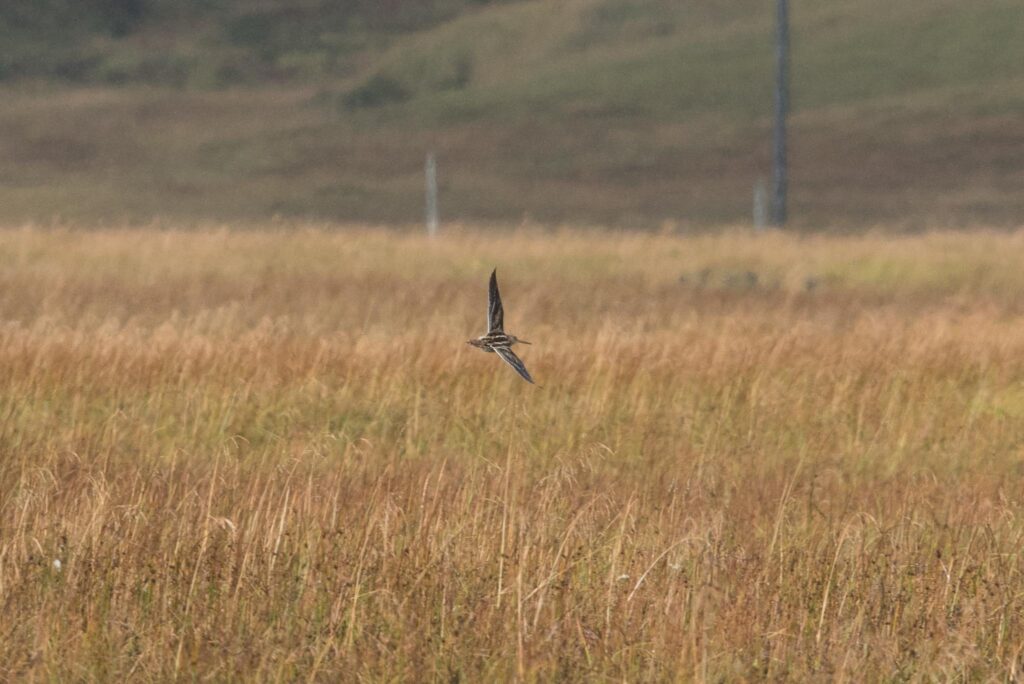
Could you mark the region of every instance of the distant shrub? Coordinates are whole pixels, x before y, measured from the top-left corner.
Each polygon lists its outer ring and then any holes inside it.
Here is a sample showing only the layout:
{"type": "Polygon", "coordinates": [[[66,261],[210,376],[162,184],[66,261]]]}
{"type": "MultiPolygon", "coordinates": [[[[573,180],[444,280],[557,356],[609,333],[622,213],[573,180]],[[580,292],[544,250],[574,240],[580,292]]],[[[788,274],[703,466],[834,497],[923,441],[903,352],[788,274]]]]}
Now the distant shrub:
{"type": "Polygon", "coordinates": [[[131,51],[125,51],[107,57],[93,66],[88,74],[88,79],[115,85],[130,83],[145,83],[164,86],[179,87],[186,83],[193,66],[189,59],[181,55],[168,52],[156,52],[149,54],[131,51]]]}
{"type": "Polygon", "coordinates": [[[361,85],[352,90],[341,99],[344,106],[351,109],[368,108],[403,102],[409,99],[411,95],[407,88],[392,77],[378,74],[370,78],[361,85]]]}
{"type": "Polygon", "coordinates": [[[280,23],[277,16],[268,13],[260,14],[253,13],[240,16],[227,21],[224,30],[227,37],[233,44],[252,46],[263,46],[270,42],[275,36],[275,30],[280,23]]]}
{"type": "Polygon", "coordinates": [[[70,82],[78,82],[87,81],[102,60],[94,54],[84,54],[80,56],[71,57],[54,62],[50,68],[51,75],[57,79],[70,82]]]}
{"type": "Polygon", "coordinates": [[[460,53],[451,65],[451,72],[440,84],[441,89],[448,90],[460,90],[466,88],[472,80],[474,68],[473,59],[471,55],[467,53],[460,53]]]}
{"type": "Polygon", "coordinates": [[[111,36],[116,37],[123,37],[133,32],[146,17],[150,8],[147,0],[92,0],[91,8],[105,24],[111,36]]]}

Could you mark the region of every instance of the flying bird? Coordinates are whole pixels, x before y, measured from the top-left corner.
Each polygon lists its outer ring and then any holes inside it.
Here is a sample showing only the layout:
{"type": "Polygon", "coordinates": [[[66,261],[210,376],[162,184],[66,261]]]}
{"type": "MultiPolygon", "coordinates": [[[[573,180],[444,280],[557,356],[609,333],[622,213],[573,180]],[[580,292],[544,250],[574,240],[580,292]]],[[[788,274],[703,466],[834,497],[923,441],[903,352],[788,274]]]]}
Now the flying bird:
{"type": "Polygon", "coordinates": [[[524,379],[532,384],[533,380],[523,363],[511,349],[515,343],[532,344],[505,332],[503,326],[503,308],[497,282],[495,269],[490,276],[487,321],[487,333],[480,337],[467,341],[467,343],[488,352],[495,352],[524,379]]]}

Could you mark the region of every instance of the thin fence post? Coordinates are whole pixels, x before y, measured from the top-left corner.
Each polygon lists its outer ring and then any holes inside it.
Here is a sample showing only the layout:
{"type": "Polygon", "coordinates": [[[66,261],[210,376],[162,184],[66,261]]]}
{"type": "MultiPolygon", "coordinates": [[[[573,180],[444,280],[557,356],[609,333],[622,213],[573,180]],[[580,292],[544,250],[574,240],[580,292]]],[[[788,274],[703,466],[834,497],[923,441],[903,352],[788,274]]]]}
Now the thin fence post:
{"type": "Polygon", "coordinates": [[[437,174],[435,157],[433,153],[428,153],[426,158],[425,175],[426,186],[425,190],[426,194],[426,227],[427,233],[431,238],[437,235],[439,225],[437,191],[437,174]]]}
{"type": "Polygon", "coordinates": [[[752,218],[755,231],[759,232],[763,230],[767,222],[768,215],[767,206],[767,192],[766,185],[763,178],[758,178],[754,185],[753,194],[753,201],[752,218]]]}

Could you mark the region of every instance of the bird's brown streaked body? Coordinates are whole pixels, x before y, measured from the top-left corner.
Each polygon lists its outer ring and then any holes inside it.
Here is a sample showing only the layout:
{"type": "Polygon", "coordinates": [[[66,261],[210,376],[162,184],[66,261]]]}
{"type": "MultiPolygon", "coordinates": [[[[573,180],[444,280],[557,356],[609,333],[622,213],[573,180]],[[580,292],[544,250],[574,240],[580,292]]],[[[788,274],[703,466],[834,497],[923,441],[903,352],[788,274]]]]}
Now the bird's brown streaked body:
{"type": "Polygon", "coordinates": [[[496,353],[524,379],[532,384],[533,380],[523,363],[511,349],[515,343],[532,344],[505,332],[503,325],[503,308],[497,284],[495,268],[490,277],[487,323],[488,329],[486,334],[477,338],[467,341],[467,343],[488,352],[496,353]]]}

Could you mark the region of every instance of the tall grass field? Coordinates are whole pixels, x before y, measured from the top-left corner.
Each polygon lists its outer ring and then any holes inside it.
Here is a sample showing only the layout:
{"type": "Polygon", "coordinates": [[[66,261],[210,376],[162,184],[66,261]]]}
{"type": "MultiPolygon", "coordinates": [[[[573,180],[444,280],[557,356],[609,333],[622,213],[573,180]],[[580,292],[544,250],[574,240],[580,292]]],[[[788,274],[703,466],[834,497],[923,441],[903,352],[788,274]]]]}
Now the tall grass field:
{"type": "Polygon", "coordinates": [[[269,226],[79,231],[8,226],[0,235],[0,678],[11,681],[431,681],[1016,680],[1024,661],[1024,232],[984,232],[818,238],[736,231],[714,236],[456,228],[435,239],[371,227],[269,226]],[[509,330],[534,344],[516,349],[540,386],[528,385],[497,358],[464,344],[485,331],[487,277],[496,266],[509,330]]]}

